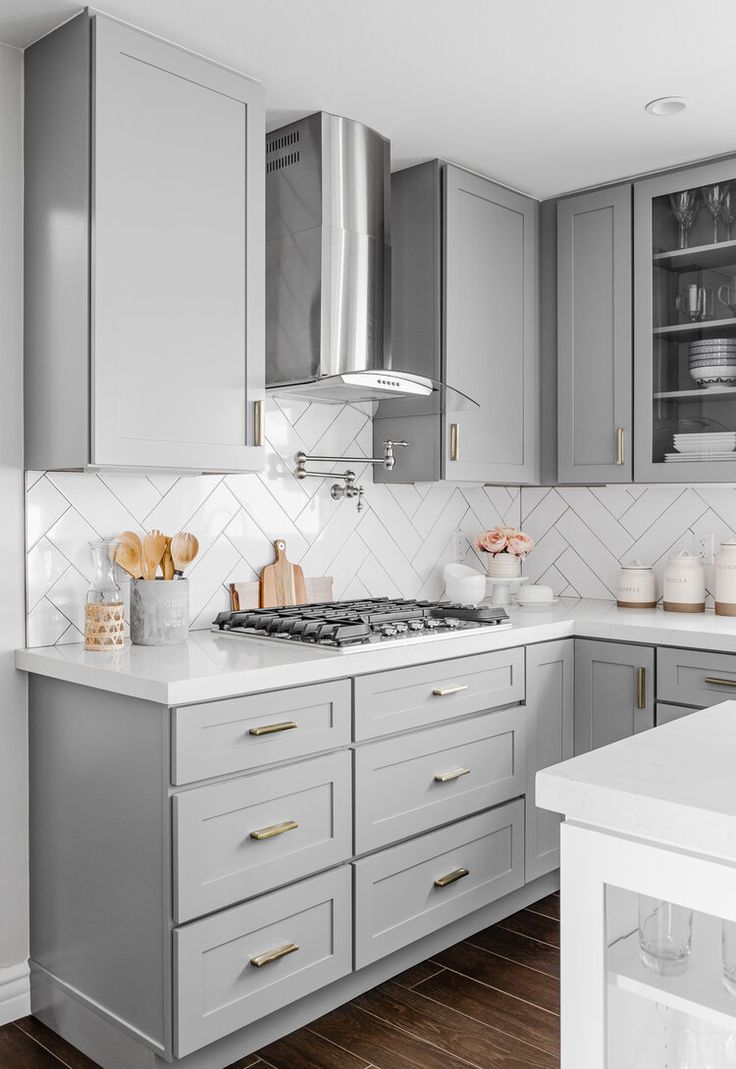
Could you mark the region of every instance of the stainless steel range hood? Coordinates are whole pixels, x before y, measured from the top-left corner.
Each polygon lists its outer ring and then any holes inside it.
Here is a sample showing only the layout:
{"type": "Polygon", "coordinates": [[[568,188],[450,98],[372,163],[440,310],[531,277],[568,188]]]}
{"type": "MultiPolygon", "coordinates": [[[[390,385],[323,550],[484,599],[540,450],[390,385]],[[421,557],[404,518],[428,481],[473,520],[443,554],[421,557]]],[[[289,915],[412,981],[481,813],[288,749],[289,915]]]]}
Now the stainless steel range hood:
{"type": "Polygon", "coordinates": [[[268,394],[329,403],[354,403],[404,397],[422,401],[425,410],[476,406],[470,399],[437,381],[392,368],[390,332],[390,141],[364,125],[326,113],[317,113],[268,134],[266,142],[267,264],[266,368],[268,394]]]}

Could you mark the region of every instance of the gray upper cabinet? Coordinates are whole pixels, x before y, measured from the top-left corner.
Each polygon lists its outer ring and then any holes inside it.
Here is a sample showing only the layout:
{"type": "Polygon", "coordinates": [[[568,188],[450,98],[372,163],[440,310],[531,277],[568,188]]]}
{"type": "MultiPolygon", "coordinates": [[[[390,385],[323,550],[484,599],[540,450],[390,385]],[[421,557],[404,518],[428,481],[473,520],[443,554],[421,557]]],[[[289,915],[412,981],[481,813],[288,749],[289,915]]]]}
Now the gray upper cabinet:
{"type": "Polygon", "coordinates": [[[614,742],[654,726],[654,651],[651,647],[577,638],[575,642],[574,743],[575,755],[614,742]]]}
{"type": "Polygon", "coordinates": [[[202,471],[249,471],[263,467],[261,422],[264,380],[264,111],[262,86],[252,80],[112,20],[86,12],[32,46],[26,53],[26,462],[27,468],[155,468],[202,471]]]}
{"type": "Polygon", "coordinates": [[[564,483],[629,482],[632,477],[632,186],[627,184],[561,200],[557,205],[558,480],[564,483]]]}
{"type": "Polygon", "coordinates": [[[377,449],[385,438],[406,438],[410,443],[391,472],[377,468],[375,479],[394,482],[444,480],[523,484],[539,481],[538,202],[457,167],[434,161],[392,175],[393,367],[443,380],[479,403],[478,410],[422,414],[422,402],[391,401],[380,405],[373,428],[377,449]]]}

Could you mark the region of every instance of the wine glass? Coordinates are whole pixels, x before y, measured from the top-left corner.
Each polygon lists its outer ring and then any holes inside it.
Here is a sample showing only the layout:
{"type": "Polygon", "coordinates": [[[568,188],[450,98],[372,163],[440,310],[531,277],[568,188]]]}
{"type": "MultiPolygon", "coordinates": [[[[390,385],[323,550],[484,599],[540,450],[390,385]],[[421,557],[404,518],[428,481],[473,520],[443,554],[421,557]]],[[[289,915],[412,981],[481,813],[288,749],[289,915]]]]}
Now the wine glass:
{"type": "Polygon", "coordinates": [[[703,200],[705,205],[713,218],[713,243],[718,243],[718,220],[721,215],[724,201],[726,195],[729,191],[729,183],[721,183],[710,186],[703,187],[703,200]]]}
{"type": "Polygon", "coordinates": [[[731,241],[731,228],[733,223],[736,222],[736,195],[729,187],[724,196],[721,208],[721,218],[726,228],[726,240],[731,241]]]}
{"type": "Polygon", "coordinates": [[[679,248],[684,249],[688,247],[688,231],[692,228],[698,213],[700,204],[696,190],[685,190],[670,195],[670,201],[671,209],[679,225],[679,248]]]}

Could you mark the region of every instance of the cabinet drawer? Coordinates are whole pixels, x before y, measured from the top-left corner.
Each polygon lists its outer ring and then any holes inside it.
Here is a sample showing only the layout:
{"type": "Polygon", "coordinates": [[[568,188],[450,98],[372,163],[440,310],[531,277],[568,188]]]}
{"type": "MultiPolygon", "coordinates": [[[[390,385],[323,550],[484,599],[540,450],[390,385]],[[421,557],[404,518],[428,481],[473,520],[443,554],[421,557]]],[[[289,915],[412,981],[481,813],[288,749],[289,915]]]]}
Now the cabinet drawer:
{"type": "Polygon", "coordinates": [[[524,802],[519,800],[355,862],[355,968],[361,968],[490,903],[521,886],[524,881],[524,802]],[[458,880],[451,878],[466,871],[458,880]]]}
{"type": "Polygon", "coordinates": [[[351,969],[351,873],[347,865],[174,930],[175,1055],[180,1058],[346,975],[351,969]],[[258,965],[273,952],[294,946],[294,950],[258,965]]]}
{"type": "Polygon", "coordinates": [[[179,923],[261,893],[346,860],[351,856],[351,754],[342,752],[180,793],[173,798],[175,919],[179,923]]]}
{"type": "Polygon", "coordinates": [[[355,724],[355,740],[359,741],[521,701],[524,697],[524,650],[519,648],[459,658],[359,677],[354,682],[355,724]]]}
{"type": "Polygon", "coordinates": [[[697,710],[687,707],[677,706],[662,702],[656,703],[656,726],[660,726],[688,715],[697,710]]]}
{"type": "Polygon", "coordinates": [[[346,745],[350,742],[350,680],[339,680],[333,682],[253,695],[179,708],[173,711],[172,736],[172,782],[177,785],[295,758],[346,745]]]}
{"type": "Polygon", "coordinates": [[[657,698],[663,700],[704,708],[728,699],[736,699],[736,655],[694,651],[670,648],[659,648],[657,654],[657,698]]]}
{"type": "Polygon", "coordinates": [[[356,811],[355,816],[356,853],[362,853],[450,822],[522,794],[525,788],[526,707],[512,707],[467,720],[366,744],[355,750],[356,811]]]}

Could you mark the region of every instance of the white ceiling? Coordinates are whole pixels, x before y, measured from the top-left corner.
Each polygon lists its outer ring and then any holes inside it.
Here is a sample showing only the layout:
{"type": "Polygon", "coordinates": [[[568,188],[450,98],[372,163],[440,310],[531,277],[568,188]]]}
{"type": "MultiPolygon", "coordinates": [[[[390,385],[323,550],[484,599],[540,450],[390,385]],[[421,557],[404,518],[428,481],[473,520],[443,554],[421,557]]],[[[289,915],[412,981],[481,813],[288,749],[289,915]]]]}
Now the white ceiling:
{"type": "MultiPolygon", "coordinates": [[[[317,110],[332,111],[367,123],[391,138],[394,168],[439,155],[541,197],[736,149],[736,82],[733,57],[733,29],[724,0],[510,0],[104,0],[100,9],[256,77],[265,83],[269,128],[317,110]],[[652,118],[642,110],[649,99],[670,94],[691,97],[693,109],[671,118],[652,118]]],[[[0,0],[0,40],[21,47],[80,9],[68,0],[0,0]]]]}

